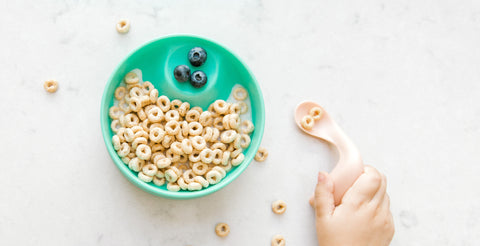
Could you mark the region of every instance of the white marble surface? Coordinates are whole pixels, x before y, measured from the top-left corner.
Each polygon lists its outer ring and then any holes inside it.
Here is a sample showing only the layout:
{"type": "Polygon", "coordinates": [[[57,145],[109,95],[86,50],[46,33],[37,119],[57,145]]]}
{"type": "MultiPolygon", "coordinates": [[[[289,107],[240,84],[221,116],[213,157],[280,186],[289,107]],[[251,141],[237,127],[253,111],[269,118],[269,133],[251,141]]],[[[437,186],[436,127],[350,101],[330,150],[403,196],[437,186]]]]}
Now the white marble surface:
{"type": "Polygon", "coordinates": [[[288,245],[316,245],[313,213],[306,201],[313,190],[317,170],[330,170],[336,158],[331,148],[321,142],[301,134],[294,125],[292,118],[294,106],[303,99],[311,99],[323,104],[358,145],[366,161],[387,174],[396,230],[392,245],[476,245],[480,237],[480,1],[381,1],[284,1],[262,0],[228,1],[20,1],[0,0],[0,58],[1,110],[0,133],[1,140],[0,203],[0,245],[268,245],[272,235],[278,233],[285,235],[288,245]],[[133,186],[117,171],[105,149],[100,132],[99,109],[101,94],[108,77],[120,60],[138,45],[157,37],[173,33],[193,33],[215,39],[238,53],[252,69],[263,89],[266,106],[266,127],[263,144],[271,153],[266,163],[253,163],[233,184],[210,196],[190,201],[173,201],[152,196],[133,186]],[[231,234],[222,240],[214,234],[213,227],[219,220],[231,224],[231,234]],[[270,210],[271,201],[282,198],[289,204],[286,214],[277,217],[270,210]],[[113,26],[121,17],[131,19],[132,27],[128,35],[119,35],[113,26]],[[42,89],[43,80],[55,78],[60,82],[60,90],[51,96],[42,89]]]}

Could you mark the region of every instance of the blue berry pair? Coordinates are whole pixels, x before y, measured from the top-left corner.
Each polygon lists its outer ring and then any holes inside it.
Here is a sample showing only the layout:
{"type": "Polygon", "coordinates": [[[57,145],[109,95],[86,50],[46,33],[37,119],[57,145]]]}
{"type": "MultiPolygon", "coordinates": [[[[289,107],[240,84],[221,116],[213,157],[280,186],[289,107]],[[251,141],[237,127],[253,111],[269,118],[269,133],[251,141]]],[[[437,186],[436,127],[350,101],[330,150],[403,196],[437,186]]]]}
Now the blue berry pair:
{"type": "MultiPolygon", "coordinates": [[[[191,85],[196,88],[200,88],[204,86],[207,82],[207,77],[204,72],[199,70],[194,72],[190,75],[190,68],[186,65],[178,65],[174,70],[174,76],[178,82],[185,82],[189,80],[191,85]]],[[[200,66],[204,64],[207,58],[207,53],[203,48],[199,47],[195,47],[190,50],[188,54],[188,58],[191,64],[195,67],[200,66]]]]}

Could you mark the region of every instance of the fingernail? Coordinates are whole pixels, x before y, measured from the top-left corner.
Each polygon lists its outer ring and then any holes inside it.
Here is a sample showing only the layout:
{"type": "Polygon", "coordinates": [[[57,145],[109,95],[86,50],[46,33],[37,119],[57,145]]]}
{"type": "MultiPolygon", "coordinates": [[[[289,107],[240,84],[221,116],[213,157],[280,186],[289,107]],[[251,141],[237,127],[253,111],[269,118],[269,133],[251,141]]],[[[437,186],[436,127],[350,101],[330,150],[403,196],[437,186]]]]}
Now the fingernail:
{"type": "Polygon", "coordinates": [[[325,181],[326,177],[324,173],[323,172],[319,172],[318,175],[318,182],[321,183],[319,182],[323,183],[325,181]]]}

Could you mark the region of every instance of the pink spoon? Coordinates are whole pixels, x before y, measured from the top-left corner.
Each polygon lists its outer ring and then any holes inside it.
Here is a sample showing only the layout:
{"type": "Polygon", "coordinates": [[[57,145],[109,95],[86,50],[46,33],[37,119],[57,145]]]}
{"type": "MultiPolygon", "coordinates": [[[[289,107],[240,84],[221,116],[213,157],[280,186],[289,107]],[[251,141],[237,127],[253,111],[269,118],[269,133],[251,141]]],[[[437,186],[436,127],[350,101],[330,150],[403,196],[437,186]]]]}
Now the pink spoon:
{"type": "Polygon", "coordinates": [[[295,113],[295,120],[299,128],[310,135],[328,142],[337,148],[339,155],[339,159],[335,167],[330,174],[334,183],[334,193],[335,205],[339,205],[344,194],[353,184],[363,171],[363,163],[359,151],[353,143],[343,132],[340,128],[325,110],[316,103],[308,101],[304,101],[297,106],[295,113]],[[321,118],[315,122],[312,129],[307,130],[302,127],[301,122],[303,117],[309,114],[309,111],[314,107],[319,107],[322,111],[321,118]]]}

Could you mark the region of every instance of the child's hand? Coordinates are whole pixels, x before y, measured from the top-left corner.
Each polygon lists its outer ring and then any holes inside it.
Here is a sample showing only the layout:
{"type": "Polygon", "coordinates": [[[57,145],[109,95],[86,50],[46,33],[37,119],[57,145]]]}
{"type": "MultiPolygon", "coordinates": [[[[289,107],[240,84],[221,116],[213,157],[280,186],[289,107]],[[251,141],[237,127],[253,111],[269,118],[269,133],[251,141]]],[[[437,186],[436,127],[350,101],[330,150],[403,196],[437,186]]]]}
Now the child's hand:
{"type": "Polygon", "coordinates": [[[347,191],[342,199],[341,204],[335,207],[333,195],[333,182],[327,173],[320,172],[318,178],[318,183],[316,187],[312,205],[315,209],[317,233],[318,241],[320,246],[341,246],[345,245],[354,246],[382,246],[389,245],[394,233],[394,228],[393,219],[390,210],[390,203],[388,195],[386,193],[386,180],[385,176],[372,167],[366,166],[363,173],[347,191]]]}

